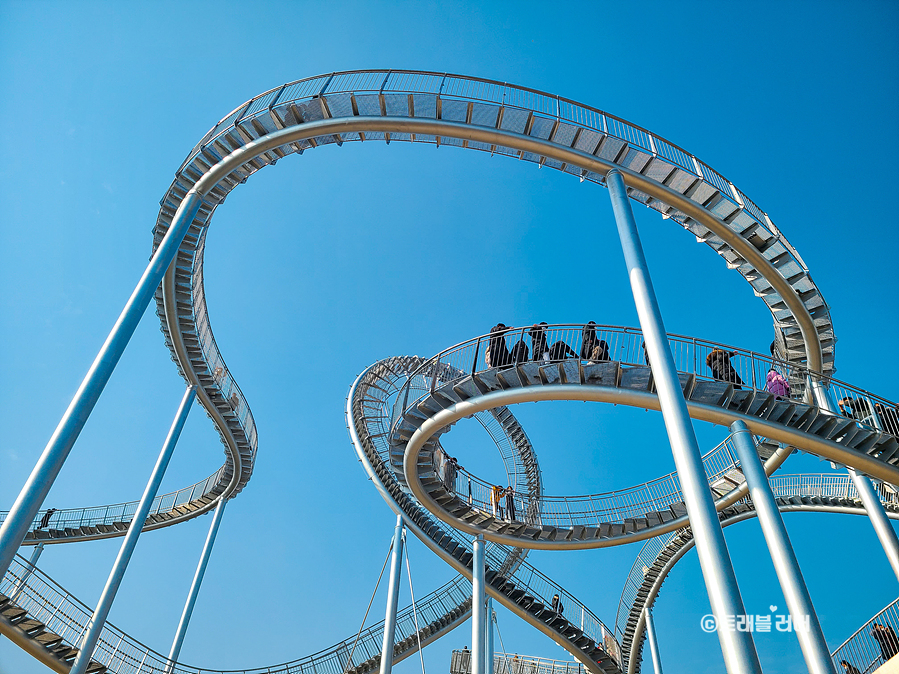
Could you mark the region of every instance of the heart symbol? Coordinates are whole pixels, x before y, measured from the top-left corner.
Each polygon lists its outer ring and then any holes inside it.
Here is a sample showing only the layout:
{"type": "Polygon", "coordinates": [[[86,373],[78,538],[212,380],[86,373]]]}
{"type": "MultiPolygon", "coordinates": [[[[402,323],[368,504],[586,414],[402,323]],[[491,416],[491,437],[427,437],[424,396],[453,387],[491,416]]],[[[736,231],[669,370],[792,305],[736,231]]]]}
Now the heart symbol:
{"type": "Polygon", "coordinates": [[[769,609],[772,613],[776,611],[777,610],[777,606],[771,605],[770,604],[769,609]]]}

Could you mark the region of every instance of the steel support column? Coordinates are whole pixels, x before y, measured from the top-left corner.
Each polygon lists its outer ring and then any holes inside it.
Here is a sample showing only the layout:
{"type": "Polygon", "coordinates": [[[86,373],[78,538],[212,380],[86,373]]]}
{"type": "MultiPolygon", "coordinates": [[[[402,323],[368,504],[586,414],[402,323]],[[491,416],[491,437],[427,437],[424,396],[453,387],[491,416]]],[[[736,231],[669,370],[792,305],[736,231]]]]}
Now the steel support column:
{"type": "Polygon", "coordinates": [[[806,665],[810,674],[836,674],[827,644],[779,510],[756,448],[752,435],[744,422],[737,420],[730,425],[732,437],[758,518],[787,604],[806,665]],[[808,620],[808,629],[796,628],[804,625],[808,620]]]}
{"type": "MultiPolygon", "coordinates": [[[[853,468],[848,468],[848,472],[864,505],[867,514],[873,526],[894,573],[899,581],[899,538],[890,523],[883,505],[872,484],[870,478],[858,474],[853,468]]],[[[826,386],[819,380],[808,377],[807,381],[815,402],[817,406],[835,415],[839,415],[838,406],[834,403],[826,386]]],[[[879,427],[879,422],[874,414],[875,422],[879,427]]]]}
{"type": "Polygon", "coordinates": [[[41,542],[36,545],[28,562],[28,565],[26,570],[15,586],[10,595],[11,600],[15,601],[23,589],[28,579],[35,569],[38,561],[44,549],[45,543],[41,542]]]}
{"type": "Polygon", "coordinates": [[[649,644],[651,657],[654,669],[654,674],[662,674],[662,669],[659,650],[651,611],[647,606],[644,610],[647,640],[649,644]]]}
{"type": "Polygon", "coordinates": [[[486,640],[487,618],[485,588],[485,541],[483,535],[478,535],[473,542],[472,575],[472,663],[471,674],[486,674],[486,640]]]}
{"type": "Polygon", "coordinates": [[[701,455],[686,405],[667,339],[665,330],[622,175],[614,169],[607,174],[607,183],[642,331],[662,412],[683,494],[689,521],[694,533],[697,551],[713,614],[721,628],[717,630],[727,671],[731,674],[762,673],[751,633],[726,630],[729,616],[745,615],[745,610],[701,459],[701,455]]]}
{"type": "Polygon", "coordinates": [[[166,671],[170,671],[180,655],[181,649],[204,576],[223,514],[227,499],[220,498],[214,512],[212,521],[190,589],[168,658],[170,663],[166,671]]]}
{"type": "Polygon", "coordinates": [[[494,674],[495,635],[494,632],[494,614],[492,598],[487,598],[486,605],[486,642],[485,665],[485,674],[494,674]]]}
{"type": "Polygon", "coordinates": [[[181,203],[171,225],[115,324],[17,498],[0,530],[0,577],[4,576],[25,536],[93,409],[166,271],[175,257],[183,239],[202,203],[202,198],[192,189],[181,203]]]}
{"type": "Polygon", "coordinates": [[[380,674],[390,674],[393,662],[394,642],[400,584],[401,565],[404,540],[403,535],[404,526],[402,516],[398,515],[394,534],[391,558],[388,594],[381,654],[380,669],[380,674]]]}
{"type": "Polygon", "coordinates": [[[84,674],[92,656],[101,632],[134,550],[144,524],[186,420],[196,394],[196,388],[190,385],[186,390],[176,415],[129,527],[96,608],[87,626],[86,633],[78,646],[79,652],[69,674],[84,674]]]}

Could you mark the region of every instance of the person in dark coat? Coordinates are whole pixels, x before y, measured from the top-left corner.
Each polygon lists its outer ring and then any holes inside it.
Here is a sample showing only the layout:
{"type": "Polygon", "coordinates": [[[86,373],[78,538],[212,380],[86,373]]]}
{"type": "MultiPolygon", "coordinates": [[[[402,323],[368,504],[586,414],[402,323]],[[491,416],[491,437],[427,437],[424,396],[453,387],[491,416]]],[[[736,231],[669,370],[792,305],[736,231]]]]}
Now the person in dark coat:
{"type": "Polygon", "coordinates": [[[529,349],[527,345],[523,340],[519,340],[512,348],[510,352],[510,363],[516,365],[527,362],[529,359],[529,349]]]}
{"type": "Polygon", "coordinates": [[[899,410],[891,407],[885,406],[880,403],[875,403],[874,407],[884,431],[893,435],[899,437],[899,410]]]}
{"type": "Polygon", "coordinates": [[[552,361],[559,361],[569,357],[576,358],[578,354],[568,345],[563,341],[557,341],[549,349],[549,359],[552,361]]]}
{"type": "Polygon", "coordinates": [[[455,492],[455,484],[457,473],[459,466],[455,457],[449,457],[446,462],[444,467],[445,487],[451,492],[455,492]]]}
{"type": "Polygon", "coordinates": [[[837,402],[841,412],[846,416],[858,420],[863,420],[871,416],[871,409],[866,400],[859,398],[853,398],[847,396],[837,402]]]}
{"type": "Polygon", "coordinates": [[[861,674],[860,670],[855,667],[845,660],[842,660],[840,664],[843,668],[844,674],[861,674]]]}
{"type": "Polygon", "coordinates": [[[589,360],[592,356],[594,348],[597,344],[597,339],[595,325],[595,321],[589,321],[584,327],[582,332],[580,356],[581,360],[589,360]]]}
{"type": "Polygon", "coordinates": [[[504,334],[510,329],[502,323],[499,323],[490,330],[490,336],[485,356],[485,361],[488,367],[500,367],[507,366],[511,361],[509,352],[506,346],[504,334]]]}
{"type": "Polygon", "coordinates": [[[38,529],[42,529],[48,526],[52,515],[58,510],[54,508],[49,508],[42,517],[39,523],[38,529]]]}
{"type": "Polygon", "coordinates": [[[650,359],[648,355],[648,353],[645,342],[644,341],[641,345],[643,352],[644,356],[644,360],[647,366],[651,366],[650,363],[650,359]]]}
{"type": "Polygon", "coordinates": [[[510,484],[505,491],[506,511],[509,521],[516,521],[516,514],[514,498],[514,490],[510,484]]]}
{"type": "Polygon", "coordinates": [[[876,623],[872,624],[872,636],[877,641],[881,648],[881,655],[884,662],[888,661],[899,653],[899,639],[894,631],[890,626],[886,626],[876,623]]]}
{"type": "Polygon", "coordinates": [[[539,324],[535,324],[528,330],[532,341],[532,359],[535,361],[544,360],[548,360],[548,352],[546,334],[546,321],[539,324]]]}
{"type": "Polygon", "coordinates": [[[742,381],[730,362],[730,358],[737,355],[735,351],[727,352],[720,349],[715,349],[708,354],[706,361],[707,366],[712,370],[713,378],[719,381],[733,382],[735,389],[742,389],[742,381]]]}

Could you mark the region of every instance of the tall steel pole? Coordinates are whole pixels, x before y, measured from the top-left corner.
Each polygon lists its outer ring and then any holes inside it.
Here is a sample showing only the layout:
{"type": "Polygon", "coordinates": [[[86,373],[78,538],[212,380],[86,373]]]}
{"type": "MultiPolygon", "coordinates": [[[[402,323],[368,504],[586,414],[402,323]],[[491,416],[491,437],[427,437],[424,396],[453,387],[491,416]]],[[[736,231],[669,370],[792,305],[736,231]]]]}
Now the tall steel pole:
{"type": "Polygon", "coordinates": [[[483,535],[479,533],[473,541],[472,576],[472,665],[471,674],[486,674],[486,640],[487,618],[485,588],[485,541],[483,535]]]}
{"type": "Polygon", "coordinates": [[[657,392],[683,494],[689,521],[695,537],[696,547],[712,610],[719,627],[717,632],[729,674],[761,673],[761,667],[750,633],[727,629],[729,621],[746,614],[701,459],[701,455],[680,385],[634,218],[621,173],[613,168],[607,175],[607,182],[637,310],[657,392]]]}
{"type": "Polygon", "coordinates": [[[730,425],[732,437],[758,518],[788,607],[806,665],[810,674],[836,674],[826,641],[779,510],[756,448],[752,435],[744,422],[737,420],[730,425]],[[807,619],[808,629],[803,628],[807,619]]]}
{"type": "Polygon", "coordinates": [[[69,406],[18,496],[0,530],[0,577],[4,576],[25,536],[93,409],[166,271],[175,257],[183,239],[202,203],[202,198],[192,189],[182,202],[167,232],[81,384],[69,406]]]}
{"type": "Polygon", "coordinates": [[[127,532],[98,603],[79,647],[79,652],[69,674],[84,674],[92,656],[101,632],[134,550],[153,501],[156,495],[196,394],[196,387],[191,385],[186,390],[176,415],[127,532]]]}
{"type": "MultiPolygon", "coordinates": [[[[894,573],[899,581],[899,538],[889,521],[882,503],[875,491],[870,479],[866,476],[857,474],[854,469],[848,468],[849,474],[863,503],[866,512],[873,526],[894,573]]],[[[820,381],[809,376],[807,380],[813,396],[814,401],[818,407],[835,415],[840,415],[837,405],[833,401],[826,386],[820,381]]],[[[879,428],[880,424],[874,414],[875,423],[879,428]]]]}
{"type": "Polygon", "coordinates": [[[381,654],[380,669],[380,674],[390,674],[393,662],[395,630],[400,584],[401,565],[403,546],[403,523],[402,516],[398,514],[393,541],[390,570],[387,604],[381,654]]]}
{"type": "Polygon", "coordinates": [[[485,665],[485,674],[494,674],[495,635],[493,626],[494,622],[493,618],[494,614],[492,597],[486,600],[486,642],[485,665]]]}
{"type": "Polygon", "coordinates": [[[654,669],[654,674],[662,674],[662,669],[659,650],[651,610],[647,606],[644,610],[647,640],[649,643],[651,657],[654,669]]]}
{"type": "Polygon", "coordinates": [[[227,499],[220,498],[213,514],[213,518],[189,592],[187,599],[168,658],[170,662],[166,670],[170,672],[179,656],[186,633],[204,576],[220,524],[222,519],[227,499]]]}

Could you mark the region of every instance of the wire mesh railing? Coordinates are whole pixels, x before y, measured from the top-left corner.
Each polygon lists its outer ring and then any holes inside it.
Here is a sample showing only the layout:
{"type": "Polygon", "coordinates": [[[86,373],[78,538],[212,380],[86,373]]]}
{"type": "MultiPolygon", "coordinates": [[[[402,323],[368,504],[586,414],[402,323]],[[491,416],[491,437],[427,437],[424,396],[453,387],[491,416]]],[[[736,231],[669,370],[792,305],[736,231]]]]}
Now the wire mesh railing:
{"type": "MultiPolygon", "coordinates": [[[[508,546],[491,543],[486,546],[485,556],[487,567],[506,575],[516,586],[546,606],[551,606],[554,597],[558,597],[565,617],[620,663],[620,647],[612,631],[571,593],[523,560],[523,555],[517,557],[508,546]]],[[[402,387],[407,374],[403,369],[404,359],[397,359],[396,364],[388,360],[379,376],[377,385],[366,388],[366,396],[370,396],[364,409],[358,389],[351,389],[350,395],[355,397],[352,402],[355,407],[354,422],[360,431],[363,447],[370,444],[370,449],[365,452],[370,461],[379,461],[385,464],[389,463],[389,430],[390,416],[385,408],[391,404],[402,387]]],[[[411,501],[402,506],[409,516],[422,514],[440,526],[441,536],[448,536],[451,541],[469,551],[472,546],[472,537],[464,532],[437,522],[421,505],[411,501]]],[[[445,547],[449,544],[445,539],[441,544],[445,547]]],[[[419,369],[417,364],[408,371],[419,369]]]]}
{"type": "MultiPolygon", "coordinates": [[[[586,674],[586,668],[579,662],[505,653],[494,653],[493,670],[494,674],[586,674]]],[[[453,650],[451,655],[450,674],[471,674],[472,670],[471,651],[463,648],[463,650],[453,650]]]]}
{"type": "MultiPolygon", "coordinates": [[[[845,473],[805,473],[773,475],[769,479],[774,498],[811,497],[839,500],[846,499],[860,503],[860,497],[850,476],[845,473]]],[[[632,565],[620,599],[615,624],[616,634],[619,638],[623,637],[629,615],[648,571],[656,564],[660,554],[672,541],[682,535],[680,530],[670,534],[656,537],[646,542],[632,565]]],[[[899,493],[890,485],[879,482],[873,485],[883,504],[899,509],[899,493]]],[[[741,502],[751,504],[751,498],[745,497],[741,502]]]]}
{"type": "MultiPolygon", "coordinates": [[[[39,513],[35,518],[31,528],[36,538],[40,538],[40,532],[53,530],[77,529],[84,526],[95,527],[102,525],[111,526],[130,523],[140,501],[131,501],[123,503],[70,509],[49,509],[39,513]]],[[[220,468],[214,474],[190,486],[158,496],[152,502],[149,514],[152,515],[169,512],[210,494],[219,482],[224,468],[220,468]]],[[[9,512],[0,512],[0,525],[6,518],[9,512]]]]}
{"type": "MultiPolygon", "coordinates": [[[[193,667],[179,663],[172,665],[166,657],[135,640],[108,622],[104,626],[92,658],[114,674],[217,674],[343,674],[380,654],[384,625],[382,621],[363,630],[358,639],[354,636],[318,653],[286,663],[264,667],[234,670],[221,670],[193,667]]],[[[46,630],[62,638],[65,643],[77,647],[85,633],[93,611],[22,558],[17,556],[0,583],[0,593],[13,597],[16,604],[45,626],[46,630]]],[[[471,584],[460,575],[414,605],[420,628],[430,625],[454,609],[471,600],[471,584]]],[[[399,643],[417,633],[413,608],[409,606],[397,614],[395,643],[399,643]]]]}
{"type": "Polygon", "coordinates": [[[899,598],[883,609],[860,628],[833,652],[831,657],[838,671],[852,671],[841,664],[845,662],[861,674],[869,674],[899,655],[899,598]]]}
{"type": "MultiPolygon", "coordinates": [[[[455,384],[472,375],[494,370],[508,369],[527,362],[593,364],[603,362],[617,362],[623,367],[644,367],[649,364],[641,331],[633,328],[590,324],[544,324],[527,327],[504,327],[499,331],[471,339],[444,350],[426,361],[411,375],[397,397],[392,417],[394,425],[405,412],[417,405],[437,388],[455,384]]],[[[735,390],[762,391],[786,400],[800,402],[801,392],[790,390],[789,381],[804,381],[810,376],[819,377],[839,400],[863,400],[869,405],[864,414],[856,413],[849,403],[840,406],[843,415],[868,428],[899,435],[899,407],[889,400],[839,380],[823,377],[799,364],[783,361],[747,350],[682,335],[669,334],[668,339],[676,369],[681,373],[694,376],[699,381],[718,381],[732,384],[735,390]]]]}
{"type": "MultiPolygon", "coordinates": [[[[540,501],[540,518],[536,523],[545,526],[565,527],[578,526],[598,527],[602,523],[623,523],[626,519],[645,516],[649,512],[658,512],[684,500],[676,471],[659,478],[625,489],[595,494],[574,496],[541,496],[540,501]]],[[[448,490],[480,511],[500,520],[527,522],[521,515],[534,505],[526,494],[512,492],[500,485],[493,485],[473,475],[462,468],[448,473],[444,464],[435,468],[448,490]]],[[[710,484],[730,472],[736,481],[742,481],[742,476],[734,473],[739,463],[731,442],[725,441],[703,456],[702,461],[710,484]]]]}

